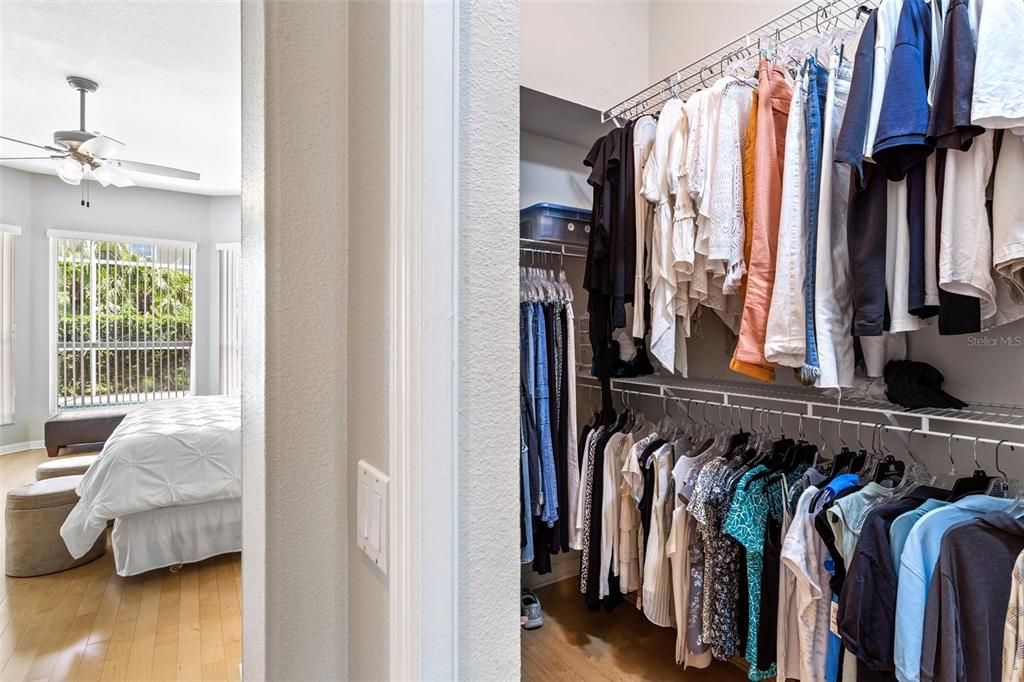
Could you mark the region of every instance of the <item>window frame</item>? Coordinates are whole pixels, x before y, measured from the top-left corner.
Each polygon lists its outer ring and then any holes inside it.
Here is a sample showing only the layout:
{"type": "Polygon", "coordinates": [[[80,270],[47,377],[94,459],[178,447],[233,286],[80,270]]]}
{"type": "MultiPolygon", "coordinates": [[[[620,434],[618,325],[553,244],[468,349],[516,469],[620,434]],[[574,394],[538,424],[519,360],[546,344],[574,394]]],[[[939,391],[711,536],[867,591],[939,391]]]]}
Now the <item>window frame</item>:
{"type": "MultiPolygon", "coordinates": [[[[59,355],[57,318],[58,310],[58,295],[57,274],[59,254],[58,245],[60,240],[84,240],[100,242],[116,242],[134,245],[150,245],[155,249],[160,246],[192,250],[192,333],[189,368],[190,378],[188,395],[196,395],[196,357],[201,324],[197,312],[198,298],[201,294],[201,279],[198,274],[200,253],[197,242],[153,237],[144,237],[128,234],[105,233],[60,229],[49,229],[45,234],[48,242],[49,254],[48,278],[49,282],[48,311],[49,339],[49,409],[51,415],[70,410],[90,409],[108,406],[104,403],[89,406],[71,407],[59,407],[59,376],[58,361],[59,355]]],[[[135,404],[118,401],[118,405],[135,404]]]]}
{"type": "Polygon", "coordinates": [[[217,375],[218,381],[217,392],[222,395],[240,395],[241,387],[241,242],[236,242],[215,243],[217,271],[217,375]],[[234,338],[225,338],[225,330],[230,321],[225,321],[225,293],[223,289],[224,281],[222,252],[231,252],[236,256],[233,264],[235,290],[231,298],[232,312],[234,316],[234,338]],[[228,352],[237,354],[234,370],[233,381],[229,371],[225,366],[225,356],[228,352]]]}
{"type": "MultiPolygon", "coordinates": [[[[16,225],[0,223],[0,235],[12,234],[12,254],[11,261],[12,271],[9,275],[3,271],[4,262],[0,251],[0,297],[7,297],[5,284],[10,283],[10,338],[9,343],[11,372],[0,377],[0,382],[10,380],[9,395],[10,400],[9,417],[4,414],[4,409],[0,406],[0,426],[6,426],[15,424],[17,419],[17,369],[16,361],[17,327],[17,239],[22,233],[22,228],[16,225]]],[[[4,300],[0,298],[0,316],[3,313],[4,300]]],[[[7,393],[8,387],[0,384],[0,392],[7,393]]],[[[0,318],[0,333],[2,333],[2,318],[0,318]]],[[[4,359],[0,355],[0,365],[4,359]]],[[[7,401],[0,398],[0,403],[7,401]]]]}

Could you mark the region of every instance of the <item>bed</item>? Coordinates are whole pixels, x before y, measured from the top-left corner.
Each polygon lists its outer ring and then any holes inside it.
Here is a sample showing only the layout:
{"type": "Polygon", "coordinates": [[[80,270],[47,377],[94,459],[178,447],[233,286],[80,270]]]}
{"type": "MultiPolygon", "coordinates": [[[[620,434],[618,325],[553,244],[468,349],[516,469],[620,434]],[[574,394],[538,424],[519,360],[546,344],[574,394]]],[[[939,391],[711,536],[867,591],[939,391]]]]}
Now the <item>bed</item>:
{"type": "Polygon", "coordinates": [[[60,530],[71,556],[84,555],[113,519],[112,541],[117,574],[128,576],[172,565],[195,562],[218,554],[241,551],[241,460],[240,403],[238,397],[206,396],[143,404],[130,412],[107,440],[98,461],[91,466],[77,489],[80,498],[60,530]]]}

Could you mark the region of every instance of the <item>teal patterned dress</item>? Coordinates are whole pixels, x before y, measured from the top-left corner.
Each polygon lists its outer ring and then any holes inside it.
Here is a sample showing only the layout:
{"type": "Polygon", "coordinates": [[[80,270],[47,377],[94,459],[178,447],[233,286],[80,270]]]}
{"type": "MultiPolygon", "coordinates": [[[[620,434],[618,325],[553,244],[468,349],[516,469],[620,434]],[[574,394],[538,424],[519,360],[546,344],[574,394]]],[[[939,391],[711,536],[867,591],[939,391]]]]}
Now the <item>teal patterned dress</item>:
{"type": "MultiPolygon", "coordinates": [[[[745,658],[749,664],[748,678],[753,681],[775,677],[777,671],[774,663],[764,670],[757,667],[757,657],[764,544],[768,514],[780,521],[782,514],[782,492],[781,479],[761,477],[751,483],[751,479],[768,470],[764,465],[757,465],[740,478],[725,524],[725,531],[744,546],[747,566],[748,596],[748,629],[745,654],[745,658]]],[[[795,472],[787,477],[788,484],[801,475],[795,472]]]]}

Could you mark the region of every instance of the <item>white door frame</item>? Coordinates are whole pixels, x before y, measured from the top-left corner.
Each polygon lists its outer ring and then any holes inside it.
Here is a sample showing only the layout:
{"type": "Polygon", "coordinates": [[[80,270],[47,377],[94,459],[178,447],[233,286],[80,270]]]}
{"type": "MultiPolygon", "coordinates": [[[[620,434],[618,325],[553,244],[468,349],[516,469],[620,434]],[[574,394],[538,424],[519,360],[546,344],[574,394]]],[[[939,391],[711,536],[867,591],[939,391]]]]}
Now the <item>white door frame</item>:
{"type": "Polygon", "coordinates": [[[393,680],[458,679],[457,624],[457,458],[458,394],[457,349],[458,299],[456,271],[458,250],[458,51],[459,5],[455,1],[423,2],[390,0],[390,131],[389,244],[390,324],[389,415],[390,419],[389,676],[393,680]]]}

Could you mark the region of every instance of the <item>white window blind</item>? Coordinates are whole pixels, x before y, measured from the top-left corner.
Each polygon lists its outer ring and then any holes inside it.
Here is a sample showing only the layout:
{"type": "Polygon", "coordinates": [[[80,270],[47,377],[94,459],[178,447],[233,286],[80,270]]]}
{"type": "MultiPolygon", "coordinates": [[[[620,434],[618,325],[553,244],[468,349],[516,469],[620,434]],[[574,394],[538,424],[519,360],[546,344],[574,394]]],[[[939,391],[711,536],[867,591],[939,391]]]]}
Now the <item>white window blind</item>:
{"type": "Polygon", "coordinates": [[[238,244],[219,244],[218,248],[219,262],[219,393],[229,395],[238,395],[240,391],[240,322],[239,318],[240,250],[238,244]]]}
{"type": "Polygon", "coordinates": [[[15,259],[16,237],[20,232],[18,228],[7,226],[0,226],[0,425],[14,424],[15,414],[15,275],[16,263],[15,259]]]}
{"type": "Polygon", "coordinates": [[[194,246],[141,240],[113,241],[108,238],[79,238],[60,236],[56,238],[56,291],[57,407],[63,409],[122,404],[189,396],[193,386],[194,246]]]}

